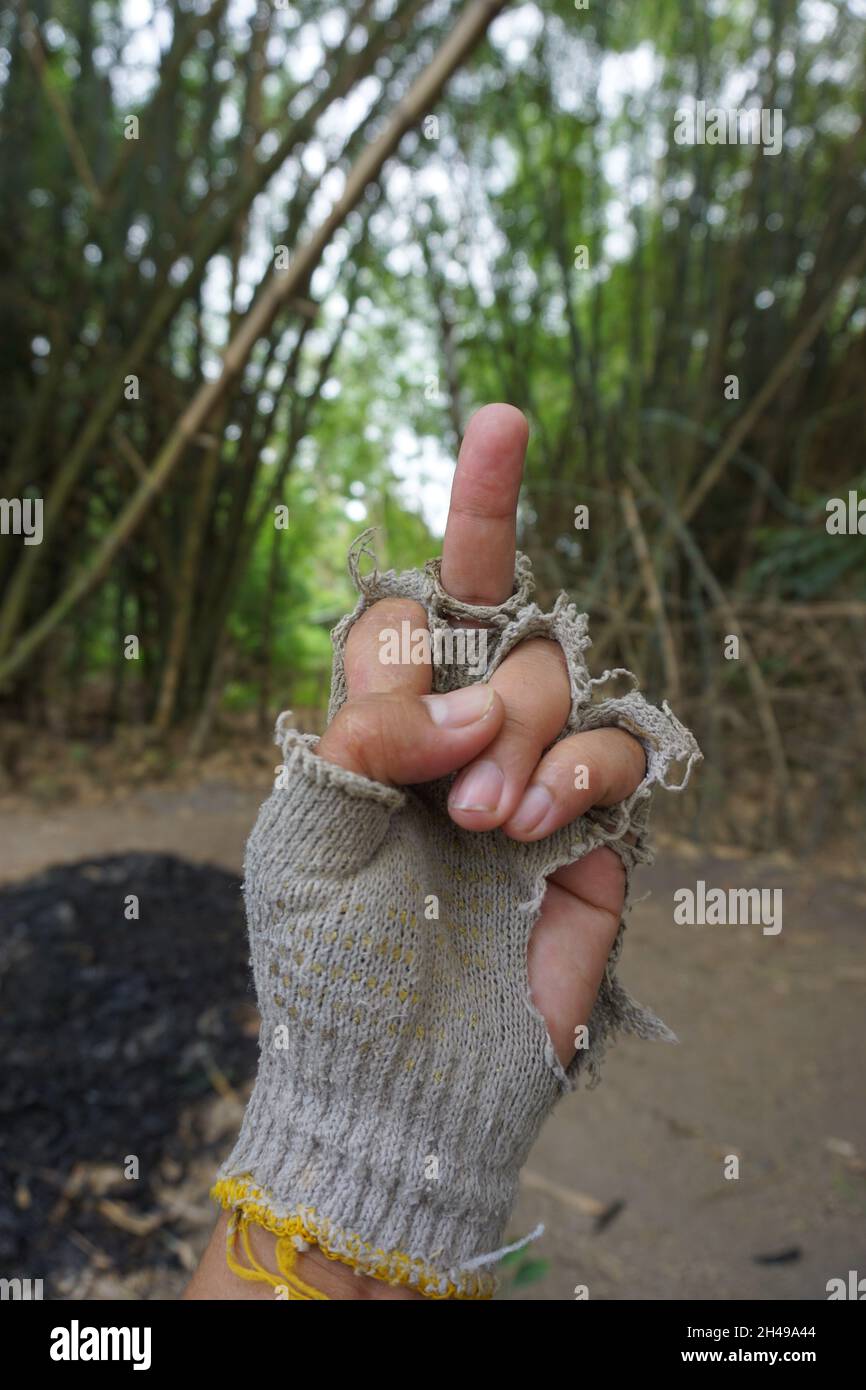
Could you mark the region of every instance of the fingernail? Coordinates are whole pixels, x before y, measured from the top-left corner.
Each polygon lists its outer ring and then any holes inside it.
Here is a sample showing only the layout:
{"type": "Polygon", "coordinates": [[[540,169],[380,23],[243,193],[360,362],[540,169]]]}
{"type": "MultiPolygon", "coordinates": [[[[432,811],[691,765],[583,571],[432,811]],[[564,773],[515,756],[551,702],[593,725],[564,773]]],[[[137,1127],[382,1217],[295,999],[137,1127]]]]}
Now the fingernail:
{"type": "Polygon", "coordinates": [[[553,798],[546,787],[538,785],[529,789],[519,804],[516,811],[507,824],[509,831],[527,835],[540,827],[546,819],[553,805],[553,798]]]}
{"type": "Polygon", "coordinates": [[[495,811],[499,803],[505,779],[500,768],[492,761],[484,761],[475,765],[460,779],[452,790],[449,800],[449,806],[454,809],[468,811],[495,811]]]}
{"type": "Polygon", "coordinates": [[[480,720],[487,714],[493,705],[494,693],[492,687],[485,683],[477,683],[445,694],[430,695],[421,697],[434,723],[442,727],[455,728],[464,727],[480,720]]]}

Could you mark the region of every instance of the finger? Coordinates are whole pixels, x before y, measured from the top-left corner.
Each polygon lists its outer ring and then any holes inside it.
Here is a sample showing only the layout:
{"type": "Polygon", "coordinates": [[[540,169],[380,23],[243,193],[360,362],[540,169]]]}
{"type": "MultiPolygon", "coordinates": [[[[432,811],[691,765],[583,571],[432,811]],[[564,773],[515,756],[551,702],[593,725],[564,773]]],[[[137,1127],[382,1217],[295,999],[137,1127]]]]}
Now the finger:
{"type": "Polygon", "coordinates": [[[519,805],[503,826],[506,834],[518,840],[531,841],[541,839],[573,821],[593,806],[610,806],[622,801],[639,786],[646,773],[646,755],[639,742],[623,730],[611,728],[576,734],[557,743],[541,760],[519,805]]]}
{"type": "Polygon", "coordinates": [[[449,515],[443,545],[441,577],[443,587],[451,596],[468,603],[491,605],[501,603],[511,595],[514,583],[516,512],[528,436],[528,423],[520,411],[510,405],[494,404],[481,408],[469,422],[460,452],[452,487],[449,515]]]}
{"type": "Polygon", "coordinates": [[[563,866],[552,874],[549,881],[567,891],[583,905],[613,916],[619,921],[622,911],[625,893],[625,870],[621,859],[615,851],[605,846],[592,851],[580,859],[563,866]]]}
{"type": "Polygon", "coordinates": [[[544,1017],[552,1043],[562,1066],[567,1067],[575,1055],[575,1029],[588,1023],[620,923],[625,891],[625,872],[617,854],[603,846],[552,874],[544,900],[541,914],[531,934],[528,951],[528,972],[533,1001],[544,1017]]]}
{"type": "Polygon", "coordinates": [[[404,599],[384,599],[368,608],[351,628],[346,645],[345,663],[348,697],[402,690],[418,695],[429,693],[432,687],[431,651],[427,615],[421,603],[404,599]]]}
{"type": "Polygon", "coordinates": [[[480,682],[445,694],[418,695],[405,690],[362,695],[349,701],[341,708],[316,747],[320,757],[374,781],[395,786],[428,781],[448,774],[478,755],[500,729],[504,716],[503,702],[489,684],[480,682]]]}
{"type": "Polygon", "coordinates": [[[497,737],[484,750],[483,755],[463,770],[454,785],[449,796],[449,814],[456,823],[467,829],[485,831],[502,824],[515,812],[542,754],[562,730],[570,710],[570,689],[564,652],[558,643],[543,638],[526,640],[513,651],[491,677],[490,684],[502,698],[505,708],[504,724],[497,737]]]}

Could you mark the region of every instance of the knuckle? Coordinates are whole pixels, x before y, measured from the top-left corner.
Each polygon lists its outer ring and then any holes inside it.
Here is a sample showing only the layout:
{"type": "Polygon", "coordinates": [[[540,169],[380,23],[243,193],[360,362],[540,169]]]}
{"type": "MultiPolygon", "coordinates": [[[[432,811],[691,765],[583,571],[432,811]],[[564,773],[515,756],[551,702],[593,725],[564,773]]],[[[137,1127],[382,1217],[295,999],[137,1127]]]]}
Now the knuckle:
{"type": "Polygon", "coordinates": [[[359,696],[345,704],[335,717],[332,727],[337,727],[339,740],[364,775],[373,780],[381,780],[385,770],[399,762],[410,714],[408,698],[402,695],[382,693],[359,696]]]}
{"type": "Polygon", "coordinates": [[[369,775],[370,766],[378,760],[379,742],[382,726],[381,699],[375,696],[363,696],[344,705],[334,718],[331,728],[342,746],[357,765],[364,769],[365,775],[369,775]]]}
{"type": "Polygon", "coordinates": [[[560,789],[561,795],[569,802],[579,803],[584,806],[595,804],[604,791],[606,780],[604,772],[597,759],[584,744],[582,735],[577,735],[563,740],[552,749],[550,755],[550,773],[560,789]]]}
{"type": "Polygon", "coordinates": [[[647,763],[646,753],[642,744],[628,731],[614,727],[598,731],[605,735],[605,742],[612,756],[622,766],[624,777],[634,781],[631,790],[635,790],[645,775],[647,763]]]}
{"type": "MultiPolygon", "coordinates": [[[[427,614],[422,605],[414,600],[397,598],[388,598],[379,601],[364,612],[350,630],[346,647],[346,665],[356,679],[378,652],[381,661],[383,652],[398,653],[397,664],[402,664],[414,651],[413,642],[404,640],[409,634],[428,629],[427,614]]],[[[394,664],[394,655],[389,655],[388,664],[394,664]]]]}
{"type": "Polygon", "coordinates": [[[536,746],[541,747],[537,721],[528,708],[516,707],[506,702],[502,729],[499,736],[515,742],[527,743],[536,746]]]}
{"type": "Polygon", "coordinates": [[[404,621],[408,621],[412,627],[427,626],[427,612],[420,603],[414,600],[394,597],[379,600],[368,609],[357,622],[353,631],[359,629],[363,631],[378,631],[386,627],[398,626],[404,621]]]}

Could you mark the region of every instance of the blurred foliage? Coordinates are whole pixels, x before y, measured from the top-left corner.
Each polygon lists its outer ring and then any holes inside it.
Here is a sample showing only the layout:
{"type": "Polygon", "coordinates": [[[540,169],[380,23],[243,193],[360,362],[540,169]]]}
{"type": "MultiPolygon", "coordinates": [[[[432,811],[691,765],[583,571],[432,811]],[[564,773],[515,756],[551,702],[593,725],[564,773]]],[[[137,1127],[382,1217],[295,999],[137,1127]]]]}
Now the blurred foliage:
{"type": "Polygon", "coordinates": [[[825,502],[861,486],[866,410],[864,0],[609,0],[578,11],[570,0],[505,7],[435,105],[336,229],[317,265],[225,381],[219,359],[275,276],[275,247],[301,248],[345,187],[345,175],[451,30],[462,7],[454,0],[271,4],[240,0],[35,0],[0,11],[0,260],[2,496],[45,498],[46,537],[39,547],[4,536],[0,553],[0,695],[8,712],[38,721],[48,709],[75,730],[146,720],[159,735],[193,721],[201,744],[224,709],[324,703],[331,624],[351,600],[344,555],[355,534],[373,524],[381,563],[410,567],[437,550],[449,469],[471,411],[488,400],[507,400],[526,411],[532,430],[520,526],[545,601],[564,585],[593,613],[596,666],[625,661],[696,726],[709,759],[725,767],[733,725],[776,789],[767,833],[779,830],[793,777],[810,778],[815,746],[798,735],[816,707],[803,676],[803,642],[814,642],[824,720],[838,730],[839,799],[854,791],[849,747],[864,716],[862,607],[866,594],[863,538],[826,533],[825,502]],[[678,112],[696,103],[781,112],[782,145],[677,143],[678,112]],[[129,509],[156,462],[176,443],[179,463],[128,524],[129,509]],[[184,411],[217,381],[205,427],[184,434],[184,411]],[[733,615],[749,649],[733,668],[719,655],[733,615]],[[115,533],[124,544],[103,566],[96,548],[115,533]],[[139,635],[141,660],[124,660],[123,638],[139,635]],[[790,604],[817,604],[814,619],[786,617],[790,604]],[[845,669],[819,643],[858,653],[845,669]],[[591,509],[587,532],[572,525],[577,505],[591,509]],[[277,506],[289,507],[289,527],[274,529],[277,506]]]}

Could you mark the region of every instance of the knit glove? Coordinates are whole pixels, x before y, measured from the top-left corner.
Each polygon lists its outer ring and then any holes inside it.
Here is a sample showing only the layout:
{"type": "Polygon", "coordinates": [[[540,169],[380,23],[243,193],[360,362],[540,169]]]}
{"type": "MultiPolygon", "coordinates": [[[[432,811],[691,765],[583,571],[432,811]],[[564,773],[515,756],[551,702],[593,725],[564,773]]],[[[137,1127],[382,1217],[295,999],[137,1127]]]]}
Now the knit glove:
{"type": "Polygon", "coordinates": [[[547,614],[533,603],[530,562],[518,554],[513,595],[502,605],[481,608],[456,601],[442,590],[437,559],[420,571],[360,574],[363,537],[350,554],[350,572],[360,595],[356,609],[335,627],[330,720],[347,698],[343,654],[349,630],[368,606],[388,596],[416,599],[428,612],[431,638],[459,619],[487,626],[487,661],[482,669],[454,663],[434,667],[433,689],[443,692],[490,676],[521,640],[540,635],[562,644],[571,686],[571,712],[561,736],[608,725],[627,729],[644,745],[647,774],[635,792],[615,809],[594,810],[539,842],[518,843],[497,830],[483,834],[460,829],[447,814],[451,777],[401,790],[382,785],[316,757],[317,738],[291,730],[282,715],[276,730],[284,761],[247,844],[244,889],[255,983],[262,1018],[258,1075],[237,1143],[220,1171],[214,1194],[241,1225],[252,1220],[302,1250],[311,1244],[360,1271],[438,1297],[489,1298],[521,1167],[550,1108],[585,1075],[594,1085],[606,1044],[618,1032],[675,1041],[665,1024],[629,996],[615,975],[625,924],[621,922],[582,1046],[564,1069],[530,994],[526,950],[551,873],[603,844],[615,849],[625,866],[627,910],[634,864],[652,861],[645,833],[652,786],[680,790],[700,754],[694,739],[665,705],[657,710],[635,692],[595,703],[594,690],[619,670],[591,680],[586,665],[587,621],[562,594],[547,614]],[[679,786],[667,782],[672,762],[687,762],[679,786]]]}

